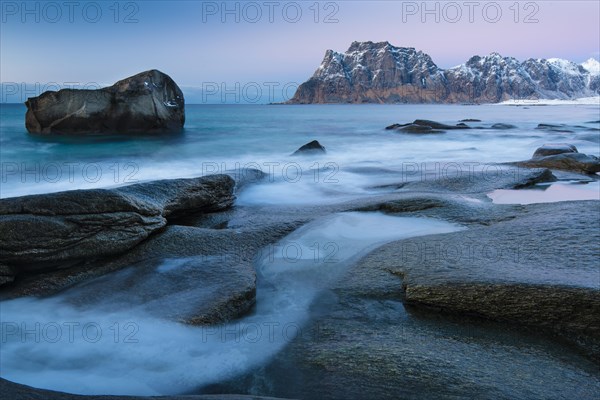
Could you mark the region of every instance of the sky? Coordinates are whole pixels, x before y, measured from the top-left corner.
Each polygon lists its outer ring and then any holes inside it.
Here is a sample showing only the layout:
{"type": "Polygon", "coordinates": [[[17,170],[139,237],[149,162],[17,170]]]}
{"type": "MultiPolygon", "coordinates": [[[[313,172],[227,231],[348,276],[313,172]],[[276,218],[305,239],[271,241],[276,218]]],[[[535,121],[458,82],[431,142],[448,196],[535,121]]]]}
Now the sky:
{"type": "Polygon", "coordinates": [[[447,68],[463,63],[472,56],[496,52],[519,59],[560,57],[579,62],[600,56],[600,1],[445,1],[433,2],[411,1],[192,1],[44,1],[28,2],[3,0],[0,33],[0,80],[3,84],[1,102],[20,102],[37,92],[56,87],[100,87],[145,70],[156,68],[168,74],[182,87],[188,103],[259,102],[279,101],[292,95],[297,85],[308,79],[319,65],[327,49],[345,51],[353,41],[387,41],[396,46],[416,48],[430,55],[438,67],[447,68]]]}

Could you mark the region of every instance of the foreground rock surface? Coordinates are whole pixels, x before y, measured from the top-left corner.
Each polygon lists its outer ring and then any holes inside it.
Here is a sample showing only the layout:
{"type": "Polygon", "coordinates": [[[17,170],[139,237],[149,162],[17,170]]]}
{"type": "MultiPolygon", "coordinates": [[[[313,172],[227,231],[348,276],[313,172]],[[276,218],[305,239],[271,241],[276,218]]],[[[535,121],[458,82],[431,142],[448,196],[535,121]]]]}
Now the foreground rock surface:
{"type": "Polygon", "coordinates": [[[583,222],[590,214],[598,212],[599,202],[577,202],[523,206],[517,205],[499,206],[484,202],[465,201],[455,193],[403,193],[404,197],[369,207],[405,216],[438,218],[462,223],[469,228],[461,232],[403,240],[383,246],[357,262],[344,277],[313,304],[313,318],[280,354],[263,368],[226,382],[215,390],[241,391],[278,396],[333,399],[462,398],[557,398],[574,396],[584,399],[595,399],[600,379],[593,351],[600,305],[597,259],[598,225],[583,222]],[[548,215],[559,215],[552,227],[548,230],[548,215]],[[578,352],[562,340],[569,341],[584,351],[578,352]],[[579,248],[585,249],[575,255],[569,249],[579,248]],[[417,302],[416,293],[424,294],[417,302]]]}
{"type": "Polygon", "coordinates": [[[109,87],[95,90],[64,89],[56,92],[48,91],[27,100],[26,127],[30,133],[45,134],[151,133],[174,132],[182,130],[185,122],[184,97],[182,92],[175,82],[167,75],[157,70],[149,70],[122,80],[109,87]]]}
{"type": "Polygon", "coordinates": [[[80,190],[4,199],[0,200],[0,258],[17,273],[28,270],[68,265],[73,262],[119,254],[135,246],[154,232],[165,226],[168,219],[191,213],[216,211],[230,207],[234,199],[233,192],[235,181],[227,175],[216,175],[200,178],[167,180],[144,183],[113,189],[80,190]]]}
{"type": "Polygon", "coordinates": [[[135,396],[107,396],[97,395],[85,396],[34,388],[29,386],[19,384],[0,378],[0,390],[5,398],[15,400],[45,400],[49,399],[56,400],[276,400],[276,398],[270,397],[239,395],[207,395],[155,396],[151,397],[135,396]]]}
{"type": "Polygon", "coordinates": [[[539,327],[558,334],[596,356],[600,356],[600,287],[598,263],[600,235],[597,223],[589,223],[590,213],[597,215],[600,211],[600,202],[593,201],[529,206],[527,214],[486,227],[474,228],[464,233],[433,236],[423,239],[412,239],[382,248],[365,261],[368,265],[393,255],[400,261],[390,271],[402,278],[405,302],[430,306],[453,312],[483,316],[489,319],[539,327]],[[555,230],[547,230],[547,213],[552,213],[555,230]],[[576,256],[571,250],[577,249],[576,256]]]}
{"type": "MultiPolygon", "coordinates": [[[[540,304],[540,314],[530,319],[535,330],[577,337],[576,344],[592,354],[595,339],[581,326],[594,327],[593,316],[586,322],[577,311],[556,331],[547,326],[558,318],[549,311],[556,305],[561,315],[570,307],[580,304],[596,315],[597,301],[588,297],[595,288],[593,257],[597,259],[598,225],[592,217],[598,214],[598,202],[579,202],[523,206],[491,204],[485,193],[498,188],[521,188],[556,178],[546,169],[517,169],[504,166],[431,181],[417,173],[408,181],[399,178],[400,191],[334,205],[309,207],[239,206],[215,214],[182,215],[176,220],[193,226],[169,226],[125,254],[101,265],[105,269],[131,267],[103,277],[105,291],[126,302],[125,283],[111,284],[125,279],[132,284],[132,306],[150,303],[144,311],[153,312],[169,302],[182,306],[186,297],[199,316],[214,316],[210,306],[198,303],[193,286],[225,285],[232,294],[233,304],[244,310],[243,303],[235,301],[236,293],[245,293],[245,284],[254,278],[246,268],[258,249],[279,239],[311,219],[340,211],[380,211],[404,216],[437,218],[458,223],[469,228],[459,233],[410,239],[383,246],[356,263],[341,280],[325,290],[311,308],[311,318],[283,350],[266,365],[251,369],[248,374],[202,389],[203,393],[249,393],[296,398],[352,399],[443,398],[569,398],[596,399],[599,380],[597,364],[551,338],[520,328],[527,313],[537,313],[534,303],[540,304]],[[436,300],[450,302],[449,306],[409,300],[408,289],[422,287],[436,300]],[[499,310],[505,300],[509,306],[502,318],[472,310],[499,310]],[[518,243],[517,261],[503,263],[513,244],[518,243]],[[437,283],[452,296],[434,297],[437,283]],[[470,310],[451,309],[454,304],[470,305],[470,310]],[[530,304],[519,314],[519,301],[530,304]],[[475,314],[486,318],[469,318],[463,314],[475,314]],[[472,256],[471,250],[479,251],[484,257],[472,256]],[[194,283],[183,282],[189,273],[194,283]],[[166,293],[181,287],[181,293],[166,293]],[[165,284],[165,292],[155,287],[165,284]],[[450,265],[438,264],[440,258],[450,265]],[[486,291],[480,291],[482,281],[486,291]]],[[[96,304],[102,296],[93,281],[70,290],[69,301],[84,307],[96,304]]],[[[98,268],[80,267],[83,278],[98,268]]],[[[180,317],[162,309],[160,316],[176,319],[180,317]]],[[[215,298],[220,309],[228,310],[227,303],[215,298]]],[[[212,323],[226,314],[217,314],[212,323]]],[[[73,283],[70,275],[63,283],[73,283]]]]}

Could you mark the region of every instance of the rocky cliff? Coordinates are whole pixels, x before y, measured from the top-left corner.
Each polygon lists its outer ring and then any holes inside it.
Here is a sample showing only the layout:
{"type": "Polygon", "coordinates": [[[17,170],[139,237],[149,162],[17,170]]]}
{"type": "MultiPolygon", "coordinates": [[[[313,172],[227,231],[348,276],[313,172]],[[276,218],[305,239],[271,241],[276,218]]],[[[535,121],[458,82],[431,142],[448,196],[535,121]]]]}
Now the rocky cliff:
{"type": "Polygon", "coordinates": [[[563,59],[529,59],[523,62],[494,53],[484,57],[474,56],[465,63],[450,69],[441,69],[435,64],[430,56],[413,48],[396,47],[387,42],[353,42],[345,54],[327,50],[323,61],[310,79],[301,85],[289,103],[297,104],[314,103],[493,103],[513,99],[568,99],[600,95],[600,73],[598,61],[591,59],[580,65],[563,59]]]}

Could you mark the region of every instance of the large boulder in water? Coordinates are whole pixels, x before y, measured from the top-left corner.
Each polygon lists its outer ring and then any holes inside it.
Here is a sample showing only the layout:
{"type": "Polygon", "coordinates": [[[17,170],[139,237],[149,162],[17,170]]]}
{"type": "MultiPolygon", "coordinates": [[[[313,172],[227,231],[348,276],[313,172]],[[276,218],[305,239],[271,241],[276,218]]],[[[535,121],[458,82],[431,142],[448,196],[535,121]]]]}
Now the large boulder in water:
{"type": "Polygon", "coordinates": [[[95,90],[66,89],[44,92],[40,96],[29,98],[25,103],[28,109],[26,115],[26,128],[30,133],[50,134],[147,133],[177,132],[182,130],[185,121],[184,96],[177,84],[167,75],[157,70],[149,70],[119,81],[112,86],[95,90]]]}

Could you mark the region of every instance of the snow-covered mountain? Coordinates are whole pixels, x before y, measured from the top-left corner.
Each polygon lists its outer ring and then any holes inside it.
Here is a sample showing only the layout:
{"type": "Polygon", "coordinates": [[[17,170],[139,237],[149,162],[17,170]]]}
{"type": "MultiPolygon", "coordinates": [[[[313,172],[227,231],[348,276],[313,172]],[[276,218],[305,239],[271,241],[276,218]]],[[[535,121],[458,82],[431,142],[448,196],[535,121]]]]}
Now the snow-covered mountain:
{"type": "Polygon", "coordinates": [[[514,99],[570,99],[600,95],[600,63],[592,58],[581,65],[562,59],[529,59],[523,62],[494,53],[484,57],[474,56],[464,64],[445,70],[438,67],[428,55],[413,48],[396,47],[387,42],[353,42],[345,54],[327,50],[323,61],[310,79],[299,87],[290,103],[481,103],[493,103],[514,99]]]}

